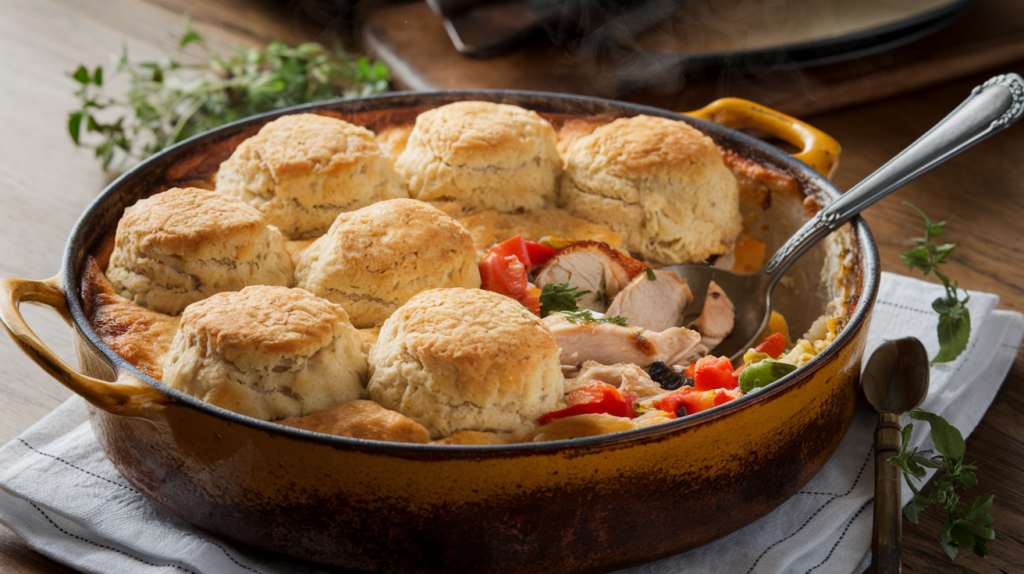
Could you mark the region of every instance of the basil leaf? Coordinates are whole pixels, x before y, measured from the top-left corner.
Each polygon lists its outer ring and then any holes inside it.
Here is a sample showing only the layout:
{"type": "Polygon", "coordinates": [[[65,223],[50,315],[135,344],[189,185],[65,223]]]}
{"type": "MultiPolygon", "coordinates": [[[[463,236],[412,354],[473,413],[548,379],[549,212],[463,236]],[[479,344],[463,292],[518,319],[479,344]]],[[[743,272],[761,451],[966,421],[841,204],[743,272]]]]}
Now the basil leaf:
{"type": "MultiPolygon", "coordinates": [[[[924,467],[936,469],[942,466],[939,462],[933,459],[922,456],[912,456],[910,460],[919,465],[924,467]]],[[[921,476],[923,477],[925,471],[921,470],[921,476]]]]}
{"type": "Polygon", "coordinates": [[[931,428],[931,438],[938,452],[948,461],[961,462],[965,453],[965,443],[961,433],[940,416],[919,409],[909,412],[910,418],[927,421],[931,428]]]}
{"type": "Polygon", "coordinates": [[[955,560],[957,553],[957,549],[951,544],[953,541],[951,533],[953,524],[952,518],[947,517],[947,519],[943,524],[939,531],[938,538],[940,545],[950,559],[955,560]]]}
{"type": "Polygon", "coordinates": [[[994,495],[991,494],[978,497],[973,504],[965,519],[975,524],[982,525],[990,524],[995,520],[989,513],[994,500],[994,495]]]}
{"type": "Polygon", "coordinates": [[[773,360],[763,360],[745,368],[740,375],[739,384],[741,390],[745,393],[752,391],[753,389],[763,387],[778,380],[788,374],[794,371],[797,367],[794,365],[773,360]]]}
{"type": "Polygon", "coordinates": [[[922,270],[927,270],[931,268],[930,259],[931,259],[929,251],[926,247],[921,246],[909,251],[900,254],[901,259],[907,264],[909,269],[912,270],[916,267],[922,270]]]}
{"type": "Polygon", "coordinates": [[[969,312],[967,308],[962,306],[958,300],[955,306],[950,306],[949,302],[940,298],[933,303],[933,307],[940,313],[938,325],[938,337],[940,345],[939,354],[932,360],[932,364],[952,361],[966,349],[971,329],[969,312]],[[939,311],[939,307],[943,307],[946,311],[939,311]],[[939,301],[944,301],[941,305],[939,301]]]}
{"type": "Polygon", "coordinates": [[[83,118],[83,112],[75,112],[70,115],[68,126],[69,132],[75,144],[78,145],[79,141],[81,122],[83,118]]]}
{"type": "Polygon", "coordinates": [[[204,41],[200,35],[194,31],[188,30],[182,37],[179,44],[179,48],[183,49],[190,44],[195,43],[202,45],[204,41]]]}
{"type": "Polygon", "coordinates": [[[90,79],[90,76],[88,71],[84,65],[80,65],[75,71],[72,75],[73,79],[84,85],[89,83],[90,79]]]}
{"type": "Polygon", "coordinates": [[[977,480],[976,475],[972,472],[963,472],[960,476],[960,481],[963,487],[968,488],[972,488],[977,485],[977,480]]]}
{"type": "Polygon", "coordinates": [[[907,452],[912,435],[913,429],[913,423],[908,423],[901,431],[901,452],[907,452]]]}
{"type": "Polygon", "coordinates": [[[958,544],[964,547],[969,547],[973,546],[974,538],[980,538],[983,540],[994,540],[995,536],[995,530],[969,522],[963,519],[955,521],[953,528],[954,532],[958,530],[968,533],[972,538],[971,543],[960,543],[958,540],[958,544]]]}
{"type": "Polygon", "coordinates": [[[964,526],[964,522],[959,520],[954,523],[950,529],[950,536],[955,544],[963,548],[971,548],[974,546],[975,538],[964,526]]]}

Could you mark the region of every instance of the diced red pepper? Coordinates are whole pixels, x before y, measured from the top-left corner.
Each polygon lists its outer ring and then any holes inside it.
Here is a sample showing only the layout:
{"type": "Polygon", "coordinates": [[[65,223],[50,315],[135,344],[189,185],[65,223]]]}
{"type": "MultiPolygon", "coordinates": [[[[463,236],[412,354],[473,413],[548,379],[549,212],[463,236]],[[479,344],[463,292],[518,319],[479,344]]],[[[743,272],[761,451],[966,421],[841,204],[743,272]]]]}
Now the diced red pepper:
{"type": "Polygon", "coordinates": [[[515,298],[517,293],[525,293],[528,288],[528,277],[524,266],[516,256],[502,256],[498,254],[489,254],[480,262],[481,288],[515,298]]]}
{"type": "Polygon", "coordinates": [[[544,264],[556,255],[558,250],[539,243],[524,240],[520,234],[490,248],[486,255],[495,254],[503,258],[514,255],[523,263],[528,272],[544,264]]]}
{"type": "Polygon", "coordinates": [[[684,373],[686,377],[693,378],[694,378],[695,372],[695,364],[690,364],[686,369],[684,373]]]}
{"type": "Polygon", "coordinates": [[[529,271],[537,267],[544,265],[559,252],[555,249],[539,243],[529,241],[525,241],[526,248],[530,259],[529,271]]]}
{"type": "Polygon", "coordinates": [[[489,249],[485,257],[494,254],[503,258],[514,255],[519,259],[527,270],[531,269],[533,265],[529,253],[527,242],[522,239],[521,235],[518,235],[494,246],[489,249]]]}
{"type": "Polygon", "coordinates": [[[621,417],[633,418],[636,414],[632,406],[632,401],[625,396],[614,386],[598,382],[572,391],[566,395],[566,401],[569,406],[563,409],[545,414],[538,420],[542,425],[558,419],[582,414],[603,413],[621,417]]]}
{"type": "Polygon", "coordinates": [[[542,290],[530,286],[525,266],[518,257],[513,255],[505,256],[495,253],[486,256],[480,263],[481,288],[514,298],[539,316],[540,312],[539,296],[542,290]]]}
{"type": "Polygon", "coordinates": [[[713,404],[717,406],[743,396],[743,392],[739,388],[729,390],[723,389],[719,389],[715,391],[713,404]]]}
{"type": "Polygon", "coordinates": [[[778,359],[785,351],[785,337],[780,333],[772,333],[758,344],[754,349],[756,352],[765,353],[774,359],[778,359]]]}
{"type": "Polygon", "coordinates": [[[528,287],[525,296],[519,299],[519,302],[529,309],[535,315],[540,316],[540,302],[539,298],[542,292],[541,288],[533,287],[528,287]]]}
{"type": "Polygon", "coordinates": [[[668,413],[674,417],[681,407],[685,407],[687,414],[693,414],[716,406],[715,397],[717,391],[713,390],[700,391],[696,390],[692,387],[685,387],[668,395],[660,400],[656,407],[657,408],[668,413]]]}
{"type": "Polygon", "coordinates": [[[738,378],[735,374],[731,361],[726,357],[704,356],[694,364],[694,389],[698,391],[705,391],[717,389],[734,389],[738,387],[738,378]]]}

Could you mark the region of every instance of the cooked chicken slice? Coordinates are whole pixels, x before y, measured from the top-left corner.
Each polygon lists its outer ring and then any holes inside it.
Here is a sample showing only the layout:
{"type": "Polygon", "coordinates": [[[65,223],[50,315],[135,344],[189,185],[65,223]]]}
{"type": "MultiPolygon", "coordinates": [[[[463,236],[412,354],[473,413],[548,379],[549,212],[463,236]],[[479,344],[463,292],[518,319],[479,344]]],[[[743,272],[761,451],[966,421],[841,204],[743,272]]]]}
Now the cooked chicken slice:
{"type": "Polygon", "coordinates": [[[735,317],[734,306],[719,285],[712,280],[709,285],[702,314],[693,324],[694,329],[701,334],[701,343],[710,350],[719,344],[733,329],[735,317]]]}
{"type": "Polygon", "coordinates": [[[541,269],[536,277],[536,283],[540,288],[549,283],[568,283],[573,287],[578,287],[580,291],[591,291],[580,298],[577,303],[581,309],[604,312],[610,300],[637,275],[645,271],[647,265],[628,256],[601,242],[593,241],[586,241],[573,244],[562,250],[541,269]]]}
{"type": "Polygon", "coordinates": [[[657,360],[670,365],[690,363],[695,351],[700,344],[700,334],[689,329],[678,327],[659,332],[648,331],[637,327],[625,326],[604,322],[570,322],[561,314],[553,314],[543,320],[551,330],[560,349],[561,364],[582,364],[588,360],[607,365],[619,363],[631,363],[644,368],[657,360]]]}
{"type": "Polygon", "coordinates": [[[654,280],[650,280],[647,273],[642,273],[633,278],[614,298],[607,311],[607,315],[626,317],[629,324],[652,331],[662,331],[680,324],[684,309],[693,299],[692,293],[686,281],[673,273],[653,270],[654,280]]]}
{"type": "Polygon", "coordinates": [[[630,393],[638,397],[648,397],[666,392],[658,383],[654,382],[644,370],[634,364],[621,363],[612,365],[605,365],[592,361],[588,361],[583,364],[578,375],[573,379],[566,381],[566,392],[597,382],[601,382],[617,387],[620,391],[630,393]]]}

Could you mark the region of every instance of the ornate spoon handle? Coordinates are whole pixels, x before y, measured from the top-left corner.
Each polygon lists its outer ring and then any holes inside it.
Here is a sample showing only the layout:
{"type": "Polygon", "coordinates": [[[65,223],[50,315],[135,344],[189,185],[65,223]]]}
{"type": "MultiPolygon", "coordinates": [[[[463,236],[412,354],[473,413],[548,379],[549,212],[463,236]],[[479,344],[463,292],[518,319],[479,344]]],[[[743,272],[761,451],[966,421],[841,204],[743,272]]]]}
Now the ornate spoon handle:
{"type": "Polygon", "coordinates": [[[781,276],[789,266],[818,241],[877,201],[940,164],[1009,126],[1024,113],[1024,78],[1012,73],[994,77],[974,89],[968,98],[924,135],[837,200],[820,211],[799,230],[774,254],[765,267],[764,274],[781,276]]]}

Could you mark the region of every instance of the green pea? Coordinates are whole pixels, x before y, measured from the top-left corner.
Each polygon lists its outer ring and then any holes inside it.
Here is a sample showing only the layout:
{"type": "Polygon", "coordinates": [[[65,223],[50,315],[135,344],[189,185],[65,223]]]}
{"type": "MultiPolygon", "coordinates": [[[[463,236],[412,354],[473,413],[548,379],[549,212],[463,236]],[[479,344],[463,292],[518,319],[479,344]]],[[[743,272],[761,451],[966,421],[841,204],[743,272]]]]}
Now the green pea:
{"type": "Polygon", "coordinates": [[[794,371],[797,367],[791,364],[772,360],[763,360],[755,364],[749,366],[743,370],[740,376],[739,383],[740,389],[745,393],[752,391],[753,389],[763,387],[777,380],[794,371]]]}

